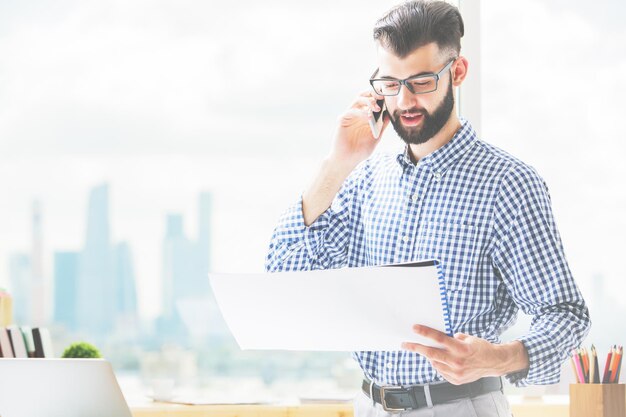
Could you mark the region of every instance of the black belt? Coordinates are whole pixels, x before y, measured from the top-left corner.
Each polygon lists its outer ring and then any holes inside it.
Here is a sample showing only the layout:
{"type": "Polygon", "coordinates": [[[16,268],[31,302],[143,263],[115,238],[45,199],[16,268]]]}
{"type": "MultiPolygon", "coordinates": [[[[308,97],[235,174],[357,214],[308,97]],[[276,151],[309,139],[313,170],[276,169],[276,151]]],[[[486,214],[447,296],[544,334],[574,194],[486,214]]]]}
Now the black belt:
{"type": "Polygon", "coordinates": [[[473,382],[460,385],[454,385],[446,382],[423,385],[403,386],[379,386],[364,378],[362,388],[363,392],[370,398],[377,403],[381,404],[384,410],[389,411],[401,411],[420,408],[444,403],[464,398],[471,398],[491,392],[496,391],[502,391],[502,380],[498,377],[486,377],[473,382]]]}

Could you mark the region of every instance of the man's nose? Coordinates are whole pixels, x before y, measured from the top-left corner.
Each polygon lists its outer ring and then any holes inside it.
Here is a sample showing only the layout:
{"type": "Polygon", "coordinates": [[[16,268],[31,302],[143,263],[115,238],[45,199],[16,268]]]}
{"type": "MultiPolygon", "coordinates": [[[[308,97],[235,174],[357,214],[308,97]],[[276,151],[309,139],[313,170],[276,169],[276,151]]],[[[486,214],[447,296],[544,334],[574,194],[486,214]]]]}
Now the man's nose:
{"type": "Polygon", "coordinates": [[[415,107],[416,104],[415,95],[409,91],[406,85],[401,85],[400,90],[397,97],[397,107],[400,109],[409,109],[415,107]]]}

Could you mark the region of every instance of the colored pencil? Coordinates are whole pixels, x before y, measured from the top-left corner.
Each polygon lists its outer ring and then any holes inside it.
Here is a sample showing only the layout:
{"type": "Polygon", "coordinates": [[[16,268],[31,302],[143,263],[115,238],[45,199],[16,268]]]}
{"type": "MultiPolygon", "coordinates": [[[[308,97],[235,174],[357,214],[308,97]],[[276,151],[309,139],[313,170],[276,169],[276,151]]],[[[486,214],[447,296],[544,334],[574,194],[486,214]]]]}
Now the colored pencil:
{"type": "Polygon", "coordinates": [[[598,384],[600,383],[600,379],[598,357],[595,347],[592,347],[593,354],[594,366],[595,371],[593,377],[593,383],[597,383],[598,384]]]}
{"type": "Polygon", "coordinates": [[[621,360],[621,352],[616,348],[614,358],[612,361],[611,368],[611,378],[612,378],[610,382],[615,383],[617,383],[617,374],[618,366],[621,360]]]}
{"type": "Polygon", "coordinates": [[[593,344],[592,343],[591,350],[591,356],[589,359],[589,383],[595,383],[594,379],[595,373],[595,363],[594,359],[595,353],[595,348],[593,344]]]}
{"type": "Polygon", "coordinates": [[[612,355],[612,350],[609,350],[609,354],[608,352],[607,357],[605,364],[605,368],[604,370],[602,382],[603,384],[608,383],[609,371],[610,363],[612,355]]]}
{"type": "Polygon", "coordinates": [[[576,369],[577,377],[577,379],[581,382],[579,383],[584,383],[585,379],[583,374],[582,367],[579,356],[574,350],[573,361],[576,369]]]}
{"type": "Polygon", "coordinates": [[[574,361],[574,357],[572,356],[570,356],[570,362],[575,379],[576,383],[580,383],[580,381],[576,367],[574,361]]]}
{"type": "Polygon", "coordinates": [[[619,376],[622,372],[622,360],[624,356],[624,349],[621,345],[619,348],[620,355],[619,358],[619,363],[617,366],[617,374],[615,377],[615,382],[619,384],[619,376]]]}

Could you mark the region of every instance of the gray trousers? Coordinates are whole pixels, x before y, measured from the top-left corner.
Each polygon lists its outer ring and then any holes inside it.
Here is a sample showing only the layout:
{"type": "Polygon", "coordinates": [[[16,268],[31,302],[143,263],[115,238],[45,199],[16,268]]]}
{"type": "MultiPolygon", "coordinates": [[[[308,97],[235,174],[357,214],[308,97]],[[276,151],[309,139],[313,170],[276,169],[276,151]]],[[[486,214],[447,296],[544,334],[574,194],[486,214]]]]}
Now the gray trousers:
{"type": "Polygon", "coordinates": [[[431,408],[421,408],[416,410],[412,410],[392,413],[384,410],[380,404],[373,405],[372,400],[367,397],[363,392],[360,392],[354,402],[354,417],[467,417],[510,417],[512,416],[508,402],[503,393],[499,391],[496,391],[472,398],[467,398],[449,402],[444,404],[435,405],[431,408]]]}

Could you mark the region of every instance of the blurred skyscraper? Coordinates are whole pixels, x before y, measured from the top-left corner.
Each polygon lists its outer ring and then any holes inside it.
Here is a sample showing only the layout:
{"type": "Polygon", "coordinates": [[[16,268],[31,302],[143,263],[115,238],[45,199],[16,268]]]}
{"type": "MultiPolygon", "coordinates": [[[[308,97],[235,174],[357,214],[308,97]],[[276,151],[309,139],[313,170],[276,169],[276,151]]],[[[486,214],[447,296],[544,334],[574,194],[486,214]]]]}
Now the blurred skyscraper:
{"type": "Polygon", "coordinates": [[[77,298],[76,294],[77,288],[79,261],[80,257],[78,252],[56,252],[54,256],[54,321],[58,323],[63,323],[70,330],[76,330],[77,326],[76,317],[76,302],[77,298]]]}
{"type": "Polygon", "coordinates": [[[123,242],[116,245],[114,254],[115,262],[115,276],[116,280],[115,284],[116,290],[115,298],[116,302],[116,311],[117,315],[130,316],[134,317],[137,312],[137,297],[135,285],[135,275],[132,260],[132,255],[130,247],[127,242],[123,242]]]}
{"type": "Polygon", "coordinates": [[[78,328],[92,334],[105,334],[113,329],[115,306],[114,296],[115,292],[114,265],[113,252],[110,240],[109,204],[108,197],[108,186],[104,184],[92,189],[89,198],[87,223],[85,244],[80,257],[76,296],[76,316],[78,328]]]}
{"type": "Polygon", "coordinates": [[[14,300],[14,316],[16,323],[27,325],[46,325],[46,288],[43,267],[43,239],[41,202],[34,201],[32,207],[32,233],[30,254],[18,253],[12,255],[9,261],[9,268],[10,282],[14,300]]]}
{"type": "Polygon", "coordinates": [[[211,197],[210,193],[204,192],[199,195],[197,236],[195,240],[187,237],[184,231],[183,216],[179,214],[168,214],[166,218],[166,231],[163,244],[163,313],[158,325],[160,334],[166,338],[179,337],[185,334],[178,310],[178,304],[182,301],[210,296],[210,288],[208,280],[208,275],[210,264],[210,237],[211,197]]]}
{"type": "Polygon", "coordinates": [[[130,246],[127,242],[122,242],[115,245],[114,250],[115,286],[115,294],[114,298],[115,302],[115,339],[123,344],[139,339],[139,324],[137,300],[136,281],[130,246]]]}
{"type": "Polygon", "coordinates": [[[211,249],[210,244],[210,236],[211,230],[210,226],[212,210],[211,208],[212,204],[211,194],[208,192],[204,192],[200,194],[198,212],[198,230],[197,243],[199,266],[206,282],[207,275],[210,269],[210,253],[211,249]]]}
{"type": "Polygon", "coordinates": [[[183,216],[178,214],[168,214],[166,220],[166,232],[163,247],[163,317],[167,320],[173,320],[175,313],[175,300],[179,292],[180,284],[177,280],[183,280],[193,271],[192,250],[192,244],[187,238],[184,233],[183,220],[183,216]]]}
{"type": "Polygon", "coordinates": [[[29,323],[37,326],[46,324],[47,300],[46,294],[47,290],[43,267],[43,239],[41,202],[37,200],[33,202],[32,213],[32,240],[31,253],[32,293],[31,291],[32,302],[31,307],[32,317],[29,323]]]}
{"type": "Polygon", "coordinates": [[[32,286],[32,277],[31,260],[29,255],[24,253],[16,253],[10,256],[9,265],[9,271],[11,290],[13,301],[13,315],[15,323],[22,325],[30,325],[32,316],[31,300],[32,286]]]}

